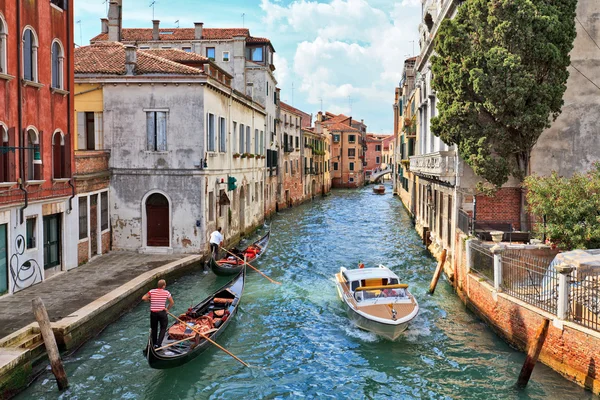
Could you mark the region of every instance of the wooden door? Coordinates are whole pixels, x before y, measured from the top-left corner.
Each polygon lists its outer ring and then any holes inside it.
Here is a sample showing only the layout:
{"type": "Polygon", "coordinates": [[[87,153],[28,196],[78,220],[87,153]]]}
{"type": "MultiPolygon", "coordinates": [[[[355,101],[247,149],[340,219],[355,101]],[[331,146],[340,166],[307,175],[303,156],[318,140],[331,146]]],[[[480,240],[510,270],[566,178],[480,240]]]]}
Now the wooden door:
{"type": "Polygon", "coordinates": [[[91,252],[91,256],[98,255],[98,212],[97,214],[98,206],[98,195],[96,194],[91,196],[90,197],[90,238],[91,252]]]}
{"type": "Polygon", "coordinates": [[[44,217],[43,221],[44,235],[44,269],[49,269],[60,265],[61,261],[60,247],[61,245],[61,222],[60,218],[61,214],[56,214],[44,217]]]}
{"type": "Polygon", "coordinates": [[[166,247],[170,246],[170,234],[169,219],[170,213],[168,200],[162,194],[155,193],[148,198],[146,202],[147,230],[147,246],[166,247]]]}

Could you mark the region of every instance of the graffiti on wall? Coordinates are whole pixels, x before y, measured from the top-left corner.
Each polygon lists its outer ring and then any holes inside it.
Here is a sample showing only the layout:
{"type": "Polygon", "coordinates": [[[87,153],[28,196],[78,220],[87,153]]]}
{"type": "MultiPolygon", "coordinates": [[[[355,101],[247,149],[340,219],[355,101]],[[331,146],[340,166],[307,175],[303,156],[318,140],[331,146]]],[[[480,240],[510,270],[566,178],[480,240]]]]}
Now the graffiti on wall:
{"type": "Polygon", "coordinates": [[[30,259],[23,261],[21,256],[24,254],[26,247],[26,243],[25,238],[21,235],[17,235],[15,242],[15,247],[16,252],[10,257],[10,269],[12,278],[14,283],[13,288],[13,293],[19,291],[42,281],[42,270],[35,259],[30,259]]]}

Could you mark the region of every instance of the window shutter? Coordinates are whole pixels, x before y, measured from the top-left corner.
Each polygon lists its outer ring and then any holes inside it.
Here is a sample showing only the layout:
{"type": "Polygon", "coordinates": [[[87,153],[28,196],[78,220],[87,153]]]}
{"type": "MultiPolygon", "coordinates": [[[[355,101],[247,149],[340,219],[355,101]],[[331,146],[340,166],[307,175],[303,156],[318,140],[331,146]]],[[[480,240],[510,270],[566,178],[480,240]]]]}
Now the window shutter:
{"type": "Polygon", "coordinates": [[[66,134],[64,139],[65,143],[63,147],[63,171],[62,178],[68,178],[72,177],[72,161],[73,153],[71,150],[72,146],[71,133],[66,134]]]}
{"type": "Polygon", "coordinates": [[[77,133],[78,131],[77,140],[78,144],[77,146],[78,150],[87,150],[86,123],[86,117],[84,112],[77,112],[77,133]]]}
{"type": "Polygon", "coordinates": [[[103,113],[101,112],[95,112],[94,114],[95,142],[95,148],[96,150],[100,150],[104,148],[103,137],[103,113]]]}
{"type": "Polygon", "coordinates": [[[167,123],[166,119],[167,112],[157,112],[157,132],[156,139],[157,143],[156,144],[157,151],[167,151],[167,123]]]}
{"type": "Polygon", "coordinates": [[[147,150],[152,151],[156,150],[155,149],[155,134],[156,130],[155,121],[155,113],[153,112],[147,112],[147,150]]]}
{"type": "MultiPolygon", "coordinates": [[[[34,172],[34,180],[42,180],[43,178],[43,163],[47,161],[48,160],[44,160],[43,154],[44,144],[44,132],[40,130],[38,139],[39,145],[38,143],[39,148],[40,156],[42,159],[42,165],[37,164],[33,164],[34,172]]],[[[29,151],[33,152],[33,149],[29,151]]]]}
{"type": "MultiPolygon", "coordinates": [[[[8,154],[8,163],[9,167],[8,172],[8,178],[10,182],[17,182],[17,169],[16,156],[16,152],[10,151],[8,154]]],[[[8,146],[16,146],[16,131],[14,127],[13,128],[9,128],[8,133],[8,146]]]]}

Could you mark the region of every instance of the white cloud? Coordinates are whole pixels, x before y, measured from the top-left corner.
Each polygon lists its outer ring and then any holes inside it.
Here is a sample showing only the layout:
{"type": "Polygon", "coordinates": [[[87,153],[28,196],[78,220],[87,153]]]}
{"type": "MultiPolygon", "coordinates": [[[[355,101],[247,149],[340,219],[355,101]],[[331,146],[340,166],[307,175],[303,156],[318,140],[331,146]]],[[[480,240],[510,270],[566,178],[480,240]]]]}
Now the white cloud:
{"type": "Polygon", "coordinates": [[[279,53],[274,53],[273,63],[276,67],[275,74],[277,82],[279,87],[285,87],[289,78],[290,71],[289,69],[289,65],[286,59],[278,54],[279,53]]]}

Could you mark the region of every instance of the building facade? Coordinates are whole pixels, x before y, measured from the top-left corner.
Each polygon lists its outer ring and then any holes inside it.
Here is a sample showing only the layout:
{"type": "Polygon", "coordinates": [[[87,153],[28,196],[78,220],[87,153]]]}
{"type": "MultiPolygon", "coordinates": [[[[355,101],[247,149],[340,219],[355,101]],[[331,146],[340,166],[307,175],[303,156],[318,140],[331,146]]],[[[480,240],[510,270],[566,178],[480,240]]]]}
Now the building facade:
{"type": "Polygon", "coordinates": [[[40,2],[0,1],[0,97],[4,99],[0,112],[0,136],[2,140],[2,151],[0,155],[0,268],[0,294],[13,293],[40,282],[57,273],[77,266],[77,207],[73,179],[73,59],[73,2],[68,0],[40,2]]]}

